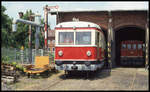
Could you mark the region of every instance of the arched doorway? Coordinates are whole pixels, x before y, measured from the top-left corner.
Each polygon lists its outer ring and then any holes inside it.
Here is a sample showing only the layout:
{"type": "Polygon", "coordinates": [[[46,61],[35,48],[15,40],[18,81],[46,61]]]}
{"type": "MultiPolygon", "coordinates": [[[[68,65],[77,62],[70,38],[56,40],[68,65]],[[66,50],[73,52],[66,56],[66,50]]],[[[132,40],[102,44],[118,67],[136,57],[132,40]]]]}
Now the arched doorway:
{"type": "MultiPolygon", "coordinates": [[[[145,42],[145,29],[139,28],[141,27],[133,26],[123,26],[125,27],[121,27],[115,30],[115,47],[116,45],[115,54],[116,55],[115,62],[117,66],[118,66],[122,65],[120,63],[121,49],[121,42],[127,40],[134,40],[143,41],[144,44],[145,42]]],[[[145,63],[145,60],[144,61],[145,63]]]]}

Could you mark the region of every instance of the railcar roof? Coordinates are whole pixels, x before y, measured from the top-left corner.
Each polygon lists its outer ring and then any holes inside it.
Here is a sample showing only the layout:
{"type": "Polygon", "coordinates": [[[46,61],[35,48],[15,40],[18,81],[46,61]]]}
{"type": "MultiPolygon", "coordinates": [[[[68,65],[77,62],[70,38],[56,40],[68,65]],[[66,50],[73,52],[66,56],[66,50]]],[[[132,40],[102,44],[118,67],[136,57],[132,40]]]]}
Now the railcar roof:
{"type": "Polygon", "coordinates": [[[60,24],[56,25],[56,29],[58,27],[94,27],[100,29],[101,29],[99,25],[96,24],[91,22],[79,21],[73,21],[69,22],[65,22],[59,23],[60,24]]]}

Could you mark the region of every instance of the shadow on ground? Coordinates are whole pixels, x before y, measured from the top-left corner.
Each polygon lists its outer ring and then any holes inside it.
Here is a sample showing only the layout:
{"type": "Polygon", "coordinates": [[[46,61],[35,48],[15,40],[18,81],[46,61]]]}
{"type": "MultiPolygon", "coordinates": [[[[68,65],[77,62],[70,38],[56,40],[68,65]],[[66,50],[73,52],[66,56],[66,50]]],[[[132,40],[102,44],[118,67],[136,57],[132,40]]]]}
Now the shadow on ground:
{"type": "Polygon", "coordinates": [[[111,74],[111,69],[105,68],[101,68],[103,69],[99,69],[96,71],[72,71],[68,74],[64,74],[59,76],[60,78],[65,80],[66,79],[79,79],[88,80],[86,79],[91,80],[93,80],[102,79],[110,76],[111,74]]]}
{"type": "Polygon", "coordinates": [[[44,78],[48,78],[54,74],[58,74],[60,72],[56,70],[52,70],[54,71],[46,71],[39,74],[31,74],[29,77],[29,75],[25,73],[20,76],[21,77],[26,77],[36,79],[44,78]]]}

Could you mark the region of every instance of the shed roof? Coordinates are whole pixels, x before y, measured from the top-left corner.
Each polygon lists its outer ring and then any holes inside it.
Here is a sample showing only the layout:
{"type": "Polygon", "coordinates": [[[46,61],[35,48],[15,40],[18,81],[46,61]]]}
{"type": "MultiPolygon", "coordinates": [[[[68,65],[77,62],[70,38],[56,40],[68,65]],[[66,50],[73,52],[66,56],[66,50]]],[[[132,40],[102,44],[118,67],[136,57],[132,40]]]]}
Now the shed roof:
{"type": "Polygon", "coordinates": [[[150,11],[148,10],[142,10],[144,9],[138,10],[123,10],[119,9],[121,10],[85,10],[71,11],[50,11],[49,14],[50,12],[53,16],[53,14],[62,13],[66,13],[79,12],[107,12],[111,11],[112,12],[116,12],[129,11],[150,11]]]}

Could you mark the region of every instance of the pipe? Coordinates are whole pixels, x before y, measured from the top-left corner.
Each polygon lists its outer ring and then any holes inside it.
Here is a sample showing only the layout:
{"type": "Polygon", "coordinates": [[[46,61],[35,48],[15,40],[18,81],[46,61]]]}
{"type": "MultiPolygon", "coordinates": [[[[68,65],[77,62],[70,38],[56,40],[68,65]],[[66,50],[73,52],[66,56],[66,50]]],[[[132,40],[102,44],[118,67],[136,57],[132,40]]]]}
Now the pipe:
{"type": "Polygon", "coordinates": [[[42,27],[44,26],[39,24],[41,23],[38,23],[26,20],[21,19],[17,19],[12,22],[15,24],[19,22],[20,22],[31,25],[35,26],[39,26],[42,27]]]}
{"type": "Polygon", "coordinates": [[[17,20],[13,20],[12,29],[13,32],[17,31],[17,23],[19,22],[31,25],[35,26],[44,27],[44,25],[41,25],[41,24],[30,21],[21,19],[15,19],[17,20]]]}

